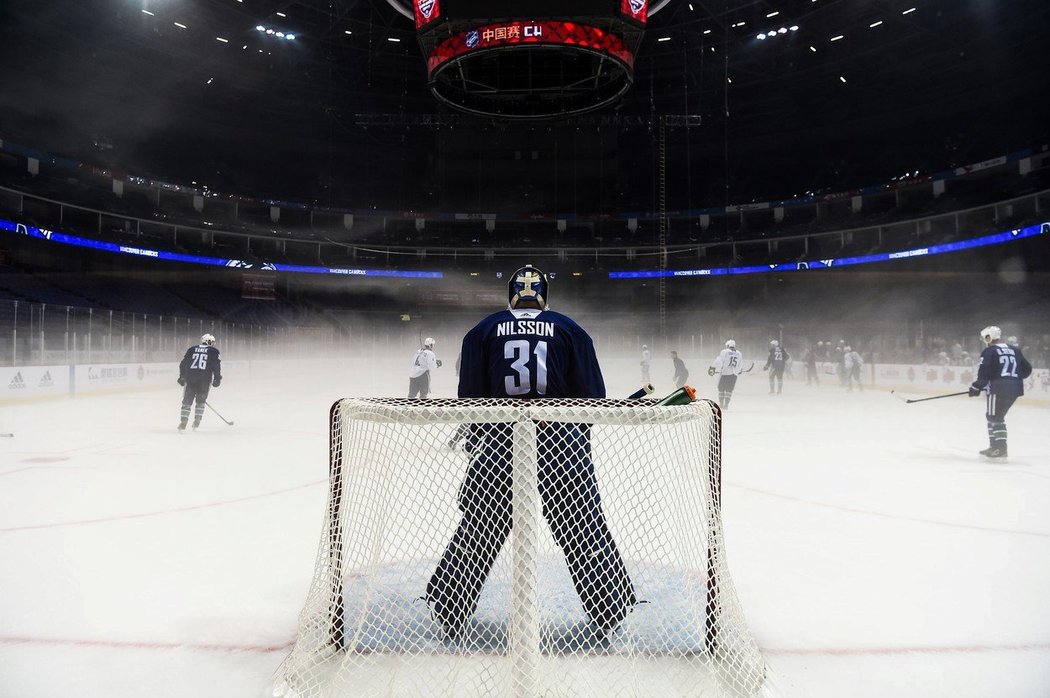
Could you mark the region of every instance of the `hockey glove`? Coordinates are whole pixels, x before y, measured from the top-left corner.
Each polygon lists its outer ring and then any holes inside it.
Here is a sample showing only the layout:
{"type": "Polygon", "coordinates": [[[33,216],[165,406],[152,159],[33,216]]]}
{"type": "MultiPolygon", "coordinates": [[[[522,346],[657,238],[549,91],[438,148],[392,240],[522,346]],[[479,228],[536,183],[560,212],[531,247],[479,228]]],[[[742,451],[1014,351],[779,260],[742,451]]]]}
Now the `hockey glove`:
{"type": "Polygon", "coordinates": [[[186,381],[184,378],[180,377],[176,380],[179,386],[184,386],[186,385],[186,381]]]}
{"type": "Polygon", "coordinates": [[[717,373],[715,367],[709,367],[708,370],[708,374],[709,376],[713,376],[717,373]]]}
{"type": "Polygon", "coordinates": [[[218,388],[220,386],[221,382],[221,378],[217,377],[213,379],[212,383],[212,387],[218,388]]]}
{"type": "Polygon", "coordinates": [[[436,359],[436,365],[439,369],[442,365],[442,361],[440,359],[436,359]]]}
{"type": "Polygon", "coordinates": [[[982,388],[977,386],[975,383],[969,386],[968,391],[968,397],[976,397],[981,394],[982,388]]]}

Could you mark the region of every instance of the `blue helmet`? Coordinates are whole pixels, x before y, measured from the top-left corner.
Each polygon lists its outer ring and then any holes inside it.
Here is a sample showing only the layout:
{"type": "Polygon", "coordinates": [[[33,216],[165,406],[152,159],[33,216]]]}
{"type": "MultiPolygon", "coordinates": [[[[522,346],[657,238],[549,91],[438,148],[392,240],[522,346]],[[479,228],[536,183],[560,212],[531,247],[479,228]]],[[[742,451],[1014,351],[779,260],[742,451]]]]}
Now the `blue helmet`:
{"type": "Polygon", "coordinates": [[[546,309],[548,304],[548,289],[549,283],[546,274],[530,265],[519,268],[513,273],[508,284],[508,290],[509,308],[513,309],[522,307],[535,308],[542,310],[546,309]]]}

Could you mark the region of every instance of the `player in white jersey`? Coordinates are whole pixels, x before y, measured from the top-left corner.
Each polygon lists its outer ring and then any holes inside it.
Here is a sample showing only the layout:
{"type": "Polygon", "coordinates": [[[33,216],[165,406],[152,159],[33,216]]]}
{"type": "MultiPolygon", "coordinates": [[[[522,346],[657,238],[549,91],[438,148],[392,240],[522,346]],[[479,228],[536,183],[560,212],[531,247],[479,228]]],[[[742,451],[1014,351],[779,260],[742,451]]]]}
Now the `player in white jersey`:
{"type": "Polygon", "coordinates": [[[725,343],[725,347],[712,363],[708,370],[708,374],[712,376],[717,373],[721,374],[718,384],[719,398],[719,404],[723,410],[727,410],[734,390],[738,375],[743,372],[743,361],[741,352],[737,350],[735,341],[731,339],[725,343]]]}
{"type": "Polygon", "coordinates": [[[423,399],[427,398],[430,391],[430,371],[439,367],[443,364],[435,355],[433,351],[435,340],[428,336],[424,342],[424,346],[417,351],[412,363],[410,371],[409,398],[419,397],[423,399]]]}

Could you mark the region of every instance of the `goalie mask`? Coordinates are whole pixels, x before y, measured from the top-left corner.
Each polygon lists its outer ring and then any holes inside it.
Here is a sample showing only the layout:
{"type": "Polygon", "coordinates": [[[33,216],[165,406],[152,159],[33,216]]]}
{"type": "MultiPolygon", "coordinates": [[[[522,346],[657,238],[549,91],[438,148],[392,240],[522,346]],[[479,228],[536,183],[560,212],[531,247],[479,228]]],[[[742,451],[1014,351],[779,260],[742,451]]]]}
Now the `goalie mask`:
{"type": "Polygon", "coordinates": [[[533,308],[541,310],[546,310],[548,303],[548,279],[544,273],[530,265],[526,265],[512,273],[508,286],[509,309],[524,308],[533,308]]]}
{"type": "Polygon", "coordinates": [[[983,340],[987,343],[991,343],[997,340],[1001,339],[1001,329],[996,326],[988,326],[982,330],[980,334],[983,340]]]}
{"type": "Polygon", "coordinates": [[[216,340],[214,336],[209,333],[207,333],[201,336],[201,344],[210,346],[214,344],[216,340]]]}

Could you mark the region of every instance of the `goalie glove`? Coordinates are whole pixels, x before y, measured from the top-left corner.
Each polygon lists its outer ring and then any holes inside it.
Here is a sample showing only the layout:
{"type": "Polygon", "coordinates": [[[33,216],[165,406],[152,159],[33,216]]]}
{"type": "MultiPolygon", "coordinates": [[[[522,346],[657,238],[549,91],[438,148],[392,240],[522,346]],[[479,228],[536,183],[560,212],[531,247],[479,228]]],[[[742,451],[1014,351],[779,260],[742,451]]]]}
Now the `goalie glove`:
{"type": "Polygon", "coordinates": [[[180,377],[176,380],[179,386],[184,386],[186,385],[186,381],[184,377],[180,377]]]}
{"type": "Polygon", "coordinates": [[[713,366],[708,368],[708,372],[707,370],[709,376],[714,376],[717,372],[715,366],[714,368],[713,366]]]}

